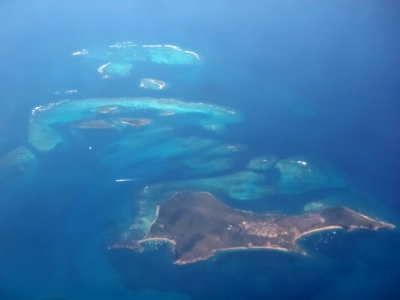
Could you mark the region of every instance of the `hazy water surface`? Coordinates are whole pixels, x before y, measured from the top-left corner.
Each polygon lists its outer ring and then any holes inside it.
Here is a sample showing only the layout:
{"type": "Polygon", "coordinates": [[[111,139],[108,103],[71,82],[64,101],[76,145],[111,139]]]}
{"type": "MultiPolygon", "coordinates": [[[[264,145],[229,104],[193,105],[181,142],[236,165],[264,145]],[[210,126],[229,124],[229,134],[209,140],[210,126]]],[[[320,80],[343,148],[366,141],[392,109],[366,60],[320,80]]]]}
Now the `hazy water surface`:
{"type": "MultiPolygon", "coordinates": [[[[0,157],[22,145],[35,155],[32,174],[3,179],[0,183],[0,299],[338,299],[396,299],[398,295],[400,236],[398,230],[320,232],[303,238],[298,242],[310,255],[257,250],[221,253],[205,261],[181,266],[172,264],[173,255],[168,245],[141,253],[123,249],[108,251],[107,245],[138,209],[135,198],[145,186],[175,180],[221,176],[243,170],[252,157],[269,154],[284,158],[298,156],[323,161],[343,173],[350,185],[343,189],[324,189],[293,196],[280,195],[245,201],[223,198],[228,205],[253,211],[301,214],[306,204],[317,201],[348,206],[370,216],[398,225],[400,218],[399,191],[399,67],[400,40],[398,36],[400,7],[396,1],[256,1],[249,3],[234,1],[117,1],[60,2],[44,1],[6,1],[0,5],[1,67],[0,104],[0,157]],[[151,146],[156,155],[136,163],[135,168],[112,166],[125,162],[104,158],[113,153],[112,142],[130,140],[130,134],[80,133],[60,124],[53,124],[65,141],[47,153],[40,151],[27,142],[32,108],[66,99],[115,98],[121,97],[158,97],[226,106],[244,114],[243,122],[228,124],[225,131],[216,134],[186,123],[185,117],[161,127],[160,121],[153,123],[155,129],[166,130],[160,136],[160,144],[151,146]],[[129,41],[140,45],[165,44],[196,52],[201,59],[197,67],[134,63],[128,76],[102,79],[97,70],[103,62],[78,59],[71,54],[76,51],[110,45],[129,41]],[[225,155],[235,162],[227,169],[216,171],[201,161],[204,151],[197,152],[190,157],[197,164],[191,173],[181,165],[190,158],[184,155],[161,161],[156,159],[174,148],[161,141],[175,141],[175,137],[213,139],[232,145],[241,145],[240,152],[225,155]],[[160,91],[139,88],[140,78],[164,79],[169,87],[160,91]],[[131,181],[115,182],[122,178],[136,179],[131,181]]],[[[270,181],[278,180],[272,171],[270,181]]],[[[143,143],[151,138],[141,136],[143,143]]]]}

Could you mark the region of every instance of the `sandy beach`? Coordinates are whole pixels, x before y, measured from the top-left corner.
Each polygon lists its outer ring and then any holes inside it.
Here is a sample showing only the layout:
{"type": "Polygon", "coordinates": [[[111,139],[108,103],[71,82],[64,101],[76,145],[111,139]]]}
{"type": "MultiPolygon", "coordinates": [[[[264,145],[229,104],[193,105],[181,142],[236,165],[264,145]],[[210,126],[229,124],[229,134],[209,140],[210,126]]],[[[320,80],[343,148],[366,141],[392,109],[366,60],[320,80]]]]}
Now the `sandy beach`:
{"type": "Polygon", "coordinates": [[[305,235],[311,234],[312,233],[326,230],[339,229],[343,229],[342,227],[338,226],[327,226],[329,227],[324,227],[316,229],[311,230],[303,233],[296,237],[295,240],[295,241],[301,237],[305,235]]]}

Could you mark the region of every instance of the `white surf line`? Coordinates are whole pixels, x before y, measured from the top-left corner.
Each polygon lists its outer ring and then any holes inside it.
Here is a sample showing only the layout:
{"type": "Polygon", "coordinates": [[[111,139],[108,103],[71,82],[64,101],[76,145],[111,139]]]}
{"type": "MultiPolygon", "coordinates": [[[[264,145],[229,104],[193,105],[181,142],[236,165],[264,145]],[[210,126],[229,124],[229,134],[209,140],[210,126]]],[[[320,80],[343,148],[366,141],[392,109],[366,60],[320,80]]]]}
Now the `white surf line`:
{"type": "Polygon", "coordinates": [[[137,179],[129,178],[127,179],[116,179],[115,182],[127,182],[139,180],[137,179]]]}
{"type": "Polygon", "coordinates": [[[84,49],[81,51],[73,52],[72,55],[84,55],[90,53],[85,49],[84,49]]]}
{"type": "Polygon", "coordinates": [[[107,63],[99,67],[98,70],[99,73],[103,73],[103,69],[112,63],[110,62],[108,63],[107,63]]]}
{"type": "Polygon", "coordinates": [[[183,52],[194,55],[197,59],[200,59],[199,55],[196,53],[192,51],[187,51],[187,50],[183,52]]]}

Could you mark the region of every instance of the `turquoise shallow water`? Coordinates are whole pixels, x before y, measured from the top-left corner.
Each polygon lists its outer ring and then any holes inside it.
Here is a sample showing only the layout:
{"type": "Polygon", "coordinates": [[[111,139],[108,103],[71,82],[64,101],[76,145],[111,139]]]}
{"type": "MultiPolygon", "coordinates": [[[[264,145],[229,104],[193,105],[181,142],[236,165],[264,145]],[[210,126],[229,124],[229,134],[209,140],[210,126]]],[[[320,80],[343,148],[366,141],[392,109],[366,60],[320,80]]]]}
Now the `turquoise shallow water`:
{"type": "Polygon", "coordinates": [[[1,32],[5,46],[1,48],[2,64],[0,101],[0,299],[245,299],[398,299],[400,235],[397,228],[400,220],[398,162],[399,137],[398,128],[399,63],[397,57],[400,46],[397,36],[399,5],[389,1],[318,2],[256,1],[252,5],[236,2],[165,1],[161,4],[151,1],[100,1],[95,5],[73,2],[56,4],[43,0],[33,4],[21,0],[0,4],[1,32]],[[208,260],[182,266],[174,265],[171,247],[165,244],[140,254],[126,249],[108,250],[108,246],[127,233],[140,236],[143,231],[126,231],[131,224],[147,226],[156,205],[176,190],[208,190],[232,207],[259,212],[302,214],[306,207],[345,205],[366,215],[395,224],[395,230],[345,232],[341,230],[320,232],[303,237],[298,243],[309,255],[266,250],[233,251],[218,254],[208,260]],[[199,61],[189,52],[179,64],[172,48],[150,52],[145,49],[116,55],[107,54],[111,44],[130,42],[139,45],[172,45],[197,54],[199,61]],[[277,158],[279,168],[247,169],[249,160],[265,156],[277,158]],[[133,99],[157,98],[153,108],[138,106],[134,109],[116,99],[133,99]],[[140,88],[142,78],[152,78],[166,82],[166,87],[160,90],[140,88]],[[123,118],[146,118],[151,122],[138,128],[127,125],[123,118]],[[131,64],[114,66],[106,79],[97,69],[109,62],[131,64]],[[112,129],[81,129],[99,118],[112,129]],[[88,106],[87,99],[115,99],[105,104],[88,106]],[[111,106],[113,113],[101,114],[97,109],[111,106]],[[89,56],[72,54],[84,49],[89,52],[89,56]],[[167,102],[161,98],[181,101],[167,102]]]}

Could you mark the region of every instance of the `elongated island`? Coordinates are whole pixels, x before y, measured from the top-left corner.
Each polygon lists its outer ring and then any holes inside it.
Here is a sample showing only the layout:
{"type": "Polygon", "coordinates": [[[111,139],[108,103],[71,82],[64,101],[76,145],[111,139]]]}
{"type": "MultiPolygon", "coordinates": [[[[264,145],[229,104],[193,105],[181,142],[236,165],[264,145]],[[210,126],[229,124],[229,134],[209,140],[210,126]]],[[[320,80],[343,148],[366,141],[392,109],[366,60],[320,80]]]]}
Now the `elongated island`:
{"type": "Polygon", "coordinates": [[[356,228],[364,228],[374,230],[381,228],[394,228],[394,225],[371,219],[345,207],[330,208],[320,212],[297,216],[291,216],[275,214],[259,214],[233,209],[225,205],[208,192],[192,192],[190,193],[176,193],[171,199],[157,207],[157,215],[148,232],[144,238],[140,240],[124,239],[109,247],[110,249],[121,248],[128,248],[139,252],[143,250],[142,243],[153,240],[165,240],[172,243],[176,257],[174,264],[184,264],[204,260],[212,256],[217,251],[236,249],[268,248],[289,251],[297,251],[306,254],[296,243],[297,239],[303,235],[316,231],[337,228],[342,228],[346,230],[352,230],[356,228]]]}

